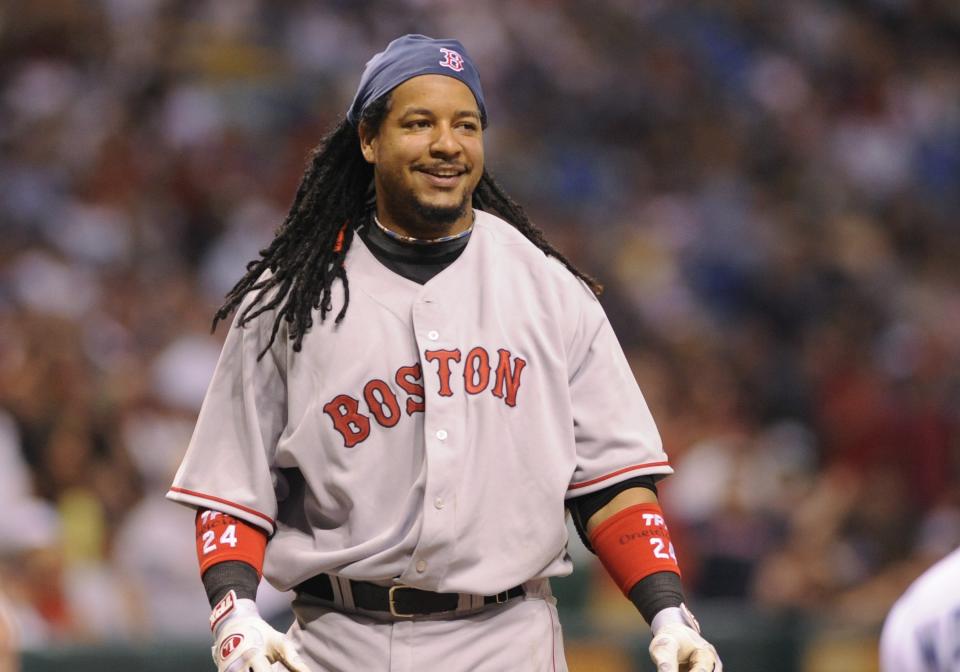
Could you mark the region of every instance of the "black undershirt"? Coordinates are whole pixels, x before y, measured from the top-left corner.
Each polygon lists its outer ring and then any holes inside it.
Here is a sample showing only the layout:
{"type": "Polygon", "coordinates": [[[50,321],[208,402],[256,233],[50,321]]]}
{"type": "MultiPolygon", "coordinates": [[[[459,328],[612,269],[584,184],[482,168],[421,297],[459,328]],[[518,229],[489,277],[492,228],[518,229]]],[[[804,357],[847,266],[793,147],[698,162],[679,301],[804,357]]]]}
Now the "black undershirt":
{"type": "MultiPolygon", "coordinates": [[[[426,244],[413,243],[394,239],[382,231],[371,219],[365,225],[358,227],[357,233],[377,260],[390,270],[407,279],[422,285],[452,264],[464,250],[472,233],[453,240],[426,244]]],[[[202,577],[211,606],[215,605],[230,589],[235,589],[239,598],[255,599],[258,578],[255,569],[239,561],[227,561],[213,566],[202,577]]],[[[637,607],[648,623],[661,608],[680,605],[682,599],[679,577],[670,572],[658,572],[638,582],[630,592],[629,598],[637,607]]],[[[645,487],[657,494],[656,476],[638,476],[596,492],[570,499],[567,503],[577,530],[587,547],[592,551],[586,532],[586,522],[619,493],[632,487],[645,487]]]]}
{"type": "Polygon", "coordinates": [[[401,276],[422,285],[453,263],[465,249],[472,233],[456,239],[434,243],[419,244],[397,240],[387,235],[375,223],[371,222],[358,228],[357,233],[373,254],[384,266],[401,276]]]}

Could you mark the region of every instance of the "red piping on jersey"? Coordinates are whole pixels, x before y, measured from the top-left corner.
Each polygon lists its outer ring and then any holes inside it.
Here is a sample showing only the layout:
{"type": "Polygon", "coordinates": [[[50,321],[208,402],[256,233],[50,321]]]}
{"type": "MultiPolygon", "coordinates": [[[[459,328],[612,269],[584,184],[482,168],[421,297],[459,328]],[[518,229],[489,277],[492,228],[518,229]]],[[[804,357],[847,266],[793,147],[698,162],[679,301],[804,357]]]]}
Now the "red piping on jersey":
{"type": "Polygon", "coordinates": [[[586,481],[570,485],[567,490],[572,490],[588,486],[614,477],[624,473],[650,467],[669,466],[669,461],[660,461],[662,462],[646,463],[623,468],[609,474],[586,481]]]}
{"type": "Polygon", "coordinates": [[[272,527],[276,527],[274,519],[260,512],[253,509],[228,500],[198,492],[176,487],[171,487],[170,491],[201,498],[228,505],[261,518],[268,522],[272,527]]]}

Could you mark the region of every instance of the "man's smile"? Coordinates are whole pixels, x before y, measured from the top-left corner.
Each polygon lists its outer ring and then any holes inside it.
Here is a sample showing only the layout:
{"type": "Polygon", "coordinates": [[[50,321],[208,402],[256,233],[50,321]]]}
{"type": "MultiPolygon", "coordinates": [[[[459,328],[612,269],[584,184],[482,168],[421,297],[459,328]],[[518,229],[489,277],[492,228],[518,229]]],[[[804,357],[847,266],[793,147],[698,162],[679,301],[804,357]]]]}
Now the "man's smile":
{"type": "Polygon", "coordinates": [[[413,169],[425,177],[429,184],[439,187],[448,188],[456,186],[460,181],[463,176],[469,172],[467,168],[462,166],[419,166],[413,169]]]}

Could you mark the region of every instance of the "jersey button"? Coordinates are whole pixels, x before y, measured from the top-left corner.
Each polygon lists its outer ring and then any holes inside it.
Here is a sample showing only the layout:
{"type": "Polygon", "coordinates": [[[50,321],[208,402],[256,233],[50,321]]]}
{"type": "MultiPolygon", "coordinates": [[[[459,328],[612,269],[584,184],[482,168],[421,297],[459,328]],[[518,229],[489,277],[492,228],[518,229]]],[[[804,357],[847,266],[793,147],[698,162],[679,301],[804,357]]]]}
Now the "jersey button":
{"type": "Polygon", "coordinates": [[[448,435],[447,431],[442,429],[441,429],[436,432],[436,436],[439,440],[443,441],[443,440],[447,439],[448,435]]]}
{"type": "Polygon", "coordinates": [[[434,502],[434,505],[436,509],[441,509],[443,508],[445,503],[442,497],[437,497],[434,502]]]}
{"type": "Polygon", "coordinates": [[[426,571],[427,565],[426,561],[422,560],[421,560],[416,563],[416,570],[418,573],[422,573],[426,571]]]}
{"type": "Polygon", "coordinates": [[[439,336],[439,332],[435,330],[431,330],[433,331],[428,332],[427,336],[429,340],[434,341],[438,340],[439,336]]]}

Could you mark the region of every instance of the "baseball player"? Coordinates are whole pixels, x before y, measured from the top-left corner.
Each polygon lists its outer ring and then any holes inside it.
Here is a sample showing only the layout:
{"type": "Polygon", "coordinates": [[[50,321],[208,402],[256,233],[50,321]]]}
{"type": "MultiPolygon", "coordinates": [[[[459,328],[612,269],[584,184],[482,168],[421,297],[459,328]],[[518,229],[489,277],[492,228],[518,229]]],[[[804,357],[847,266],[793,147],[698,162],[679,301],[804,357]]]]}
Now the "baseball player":
{"type": "Polygon", "coordinates": [[[485,100],[476,68],[459,42],[407,34],[369,60],[346,118],[315,150],[288,215],[272,241],[228,296],[216,319],[236,313],[189,447],[167,497],[197,509],[197,551],[212,610],[213,654],[218,670],[342,670],[540,671],[565,669],[559,623],[548,579],[571,572],[564,511],[653,629],[651,654],[661,672],[722,670],[715,648],[703,639],[683,599],[674,549],[656,495],[656,480],[672,472],[650,413],[595,294],[600,288],[550,245],[484,167],[485,100]],[[295,590],[295,623],[284,635],[260,619],[253,599],[261,574],[280,590],[295,590]]]}
{"type": "Polygon", "coordinates": [[[960,549],[956,549],[949,555],[931,567],[913,583],[894,605],[885,622],[881,636],[880,647],[881,668],[883,672],[960,672],[960,561],[960,549]]]}

